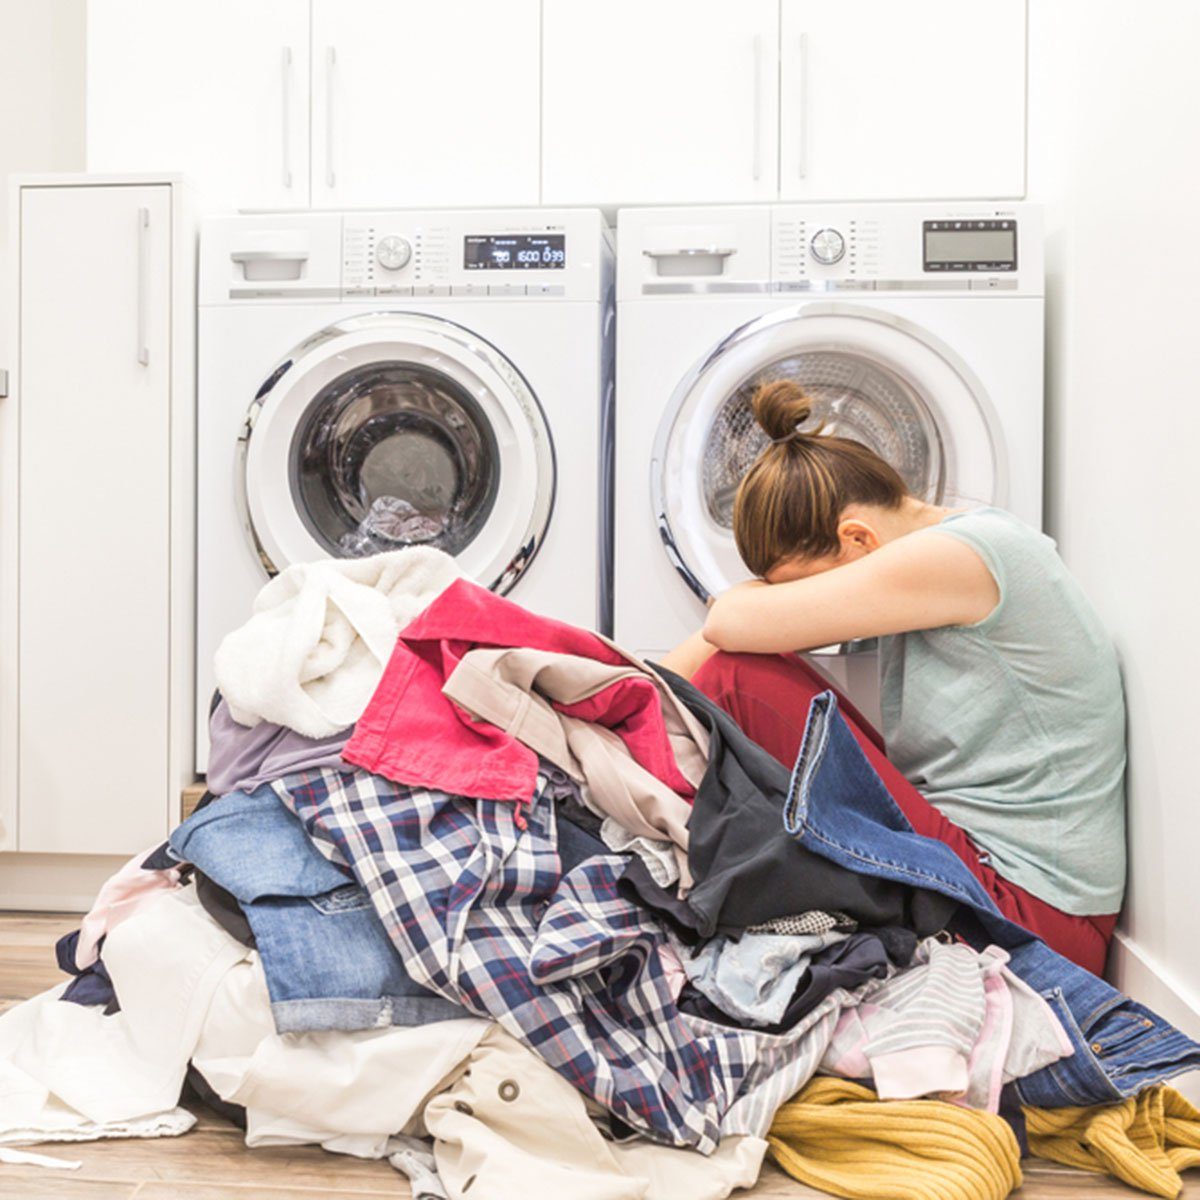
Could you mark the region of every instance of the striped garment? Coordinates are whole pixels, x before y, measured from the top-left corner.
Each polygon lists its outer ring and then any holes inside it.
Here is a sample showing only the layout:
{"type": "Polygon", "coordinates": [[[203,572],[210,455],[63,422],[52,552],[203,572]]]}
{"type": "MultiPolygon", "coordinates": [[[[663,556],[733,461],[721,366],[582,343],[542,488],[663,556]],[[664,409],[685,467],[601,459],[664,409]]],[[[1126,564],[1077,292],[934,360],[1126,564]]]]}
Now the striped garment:
{"type": "Polygon", "coordinates": [[[857,1079],[871,1079],[880,1099],[903,1100],[926,1096],[953,1097],[972,1107],[998,1112],[1002,1085],[1051,1064],[1072,1053],[1070,1040],[1047,1002],[1007,969],[1008,954],[993,945],[980,954],[962,943],[948,944],[931,937],[920,944],[911,967],[858,990],[859,1006],[842,1014],[821,1065],[822,1072],[857,1079]]]}

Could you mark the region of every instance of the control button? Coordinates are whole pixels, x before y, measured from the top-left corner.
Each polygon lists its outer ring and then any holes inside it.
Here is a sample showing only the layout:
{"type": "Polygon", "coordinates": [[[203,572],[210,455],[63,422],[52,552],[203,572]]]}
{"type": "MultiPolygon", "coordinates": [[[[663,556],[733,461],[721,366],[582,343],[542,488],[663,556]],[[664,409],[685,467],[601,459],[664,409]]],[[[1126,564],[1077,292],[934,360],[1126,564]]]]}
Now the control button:
{"type": "Polygon", "coordinates": [[[352,286],[345,288],[344,294],[347,296],[371,296],[375,295],[376,289],[372,287],[352,286]]]}
{"type": "Polygon", "coordinates": [[[455,296],[472,297],[479,297],[487,295],[487,285],[470,283],[450,285],[450,294],[455,296]]]}
{"type": "Polygon", "coordinates": [[[500,297],[511,297],[520,296],[524,297],[527,293],[527,289],[526,285],[520,284],[490,284],[487,289],[489,296],[500,297]]]}
{"type": "Polygon", "coordinates": [[[376,294],[380,296],[413,296],[413,287],[410,285],[383,285],[376,288],[376,294]]]}
{"type": "Polygon", "coordinates": [[[527,288],[527,295],[531,296],[548,297],[560,297],[565,295],[565,286],[558,284],[530,284],[527,288]]]}
{"type": "Polygon", "coordinates": [[[844,236],[836,229],[825,228],[818,231],[813,237],[810,244],[810,250],[815,260],[824,265],[833,265],[844,257],[846,246],[844,236]]]}
{"type": "Polygon", "coordinates": [[[444,297],[451,295],[451,289],[449,285],[441,284],[415,284],[412,290],[415,297],[444,297]]]}
{"type": "Polygon", "coordinates": [[[399,270],[408,264],[412,256],[412,245],[406,238],[394,235],[382,237],[376,244],[375,257],[380,266],[389,271],[399,270]]]}
{"type": "Polygon", "coordinates": [[[988,291],[1005,290],[1015,290],[1017,286],[1017,280],[1011,278],[1003,279],[990,278],[988,279],[973,279],[969,281],[970,290],[988,291]]]}

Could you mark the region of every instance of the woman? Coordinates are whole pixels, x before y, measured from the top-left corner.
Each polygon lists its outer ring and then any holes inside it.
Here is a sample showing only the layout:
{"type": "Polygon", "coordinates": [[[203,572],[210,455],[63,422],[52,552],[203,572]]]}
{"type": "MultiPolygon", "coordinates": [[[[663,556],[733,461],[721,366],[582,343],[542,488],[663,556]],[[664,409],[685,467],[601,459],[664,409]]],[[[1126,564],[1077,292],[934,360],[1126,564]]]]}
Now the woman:
{"type": "Polygon", "coordinates": [[[753,413],[771,439],[740,485],[734,509],[734,532],[740,555],[757,579],[731,589],[714,602],[702,631],[665,658],[666,665],[688,676],[733,715],[751,737],[789,765],[796,755],[810,699],[830,685],[791,652],[857,638],[880,637],[883,741],[850,705],[842,712],[916,832],[948,843],[984,884],[1004,915],[1036,933],[1059,952],[1099,974],[1120,906],[1124,881],[1124,705],[1116,656],[1104,628],[1047,538],[998,508],[948,509],[916,499],[889,464],[859,442],[799,428],[810,417],[811,401],[797,384],[784,380],[763,386],[753,398],[753,413]]]}

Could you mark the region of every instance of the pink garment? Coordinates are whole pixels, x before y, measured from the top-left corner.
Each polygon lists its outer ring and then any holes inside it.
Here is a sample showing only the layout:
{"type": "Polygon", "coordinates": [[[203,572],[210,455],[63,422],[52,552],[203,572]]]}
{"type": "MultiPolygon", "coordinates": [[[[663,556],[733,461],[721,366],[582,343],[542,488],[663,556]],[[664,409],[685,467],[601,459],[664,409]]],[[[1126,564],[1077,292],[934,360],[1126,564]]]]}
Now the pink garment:
{"type": "Polygon", "coordinates": [[[146,871],[141,865],[157,847],[149,847],[133,857],[102,885],[90,910],[82,921],[75,954],[76,968],[82,970],[98,961],[100,940],[114,928],[133,915],[149,897],[163,891],[175,890],[181,886],[179,868],[146,871]]]}
{"type": "MultiPolygon", "coordinates": [[[[537,755],[505,729],[473,719],[443,694],[443,686],[467,652],[480,647],[520,647],[579,656],[615,666],[642,665],[597,634],[535,614],[468,581],[458,579],[401,632],[382,679],[343,751],[343,760],[393,780],[477,798],[521,802],[530,800],[536,783],[537,755]]],[[[691,800],[695,790],[676,764],[655,680],[649,676],[623,679],[574,704],[553,704],[557,712],[612,729],[640,765],[683,798],[691,800]]]]}

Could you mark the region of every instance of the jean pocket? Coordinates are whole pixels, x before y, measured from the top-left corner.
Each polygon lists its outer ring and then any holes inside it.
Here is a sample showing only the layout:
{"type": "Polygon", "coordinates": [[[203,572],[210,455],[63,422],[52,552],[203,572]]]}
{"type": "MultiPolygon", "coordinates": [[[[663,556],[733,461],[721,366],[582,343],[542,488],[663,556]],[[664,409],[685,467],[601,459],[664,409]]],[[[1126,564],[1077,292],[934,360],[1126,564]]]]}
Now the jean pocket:
{"type": "Polygon", "coordinates": [[[361,910],[371,907],[370,897],[359,884],[349,884],[317,896],[309,897],[308,901],[316,910],[324,915],[334,915],[361,910]]]}
{"type": "Polygon", "coordinates": [[[1073,1054],[1018,1081],[1016,1089],[1024,1104],[1045,1108],[1079,1106],[1087,1107],[1119,1101],[1124,1096],[1114,1083],[1099,1056],[1106,1053],[1104,1045],[1094,1038],[1088,1039],[1114,1010],[1109,1008],[1088,1020],[1088,1031],[1081,1028],[1066,1002],[1061,988],[1051,988],[1041,993],[1061,1023],[1072,1044],[1073,1054]]]}

